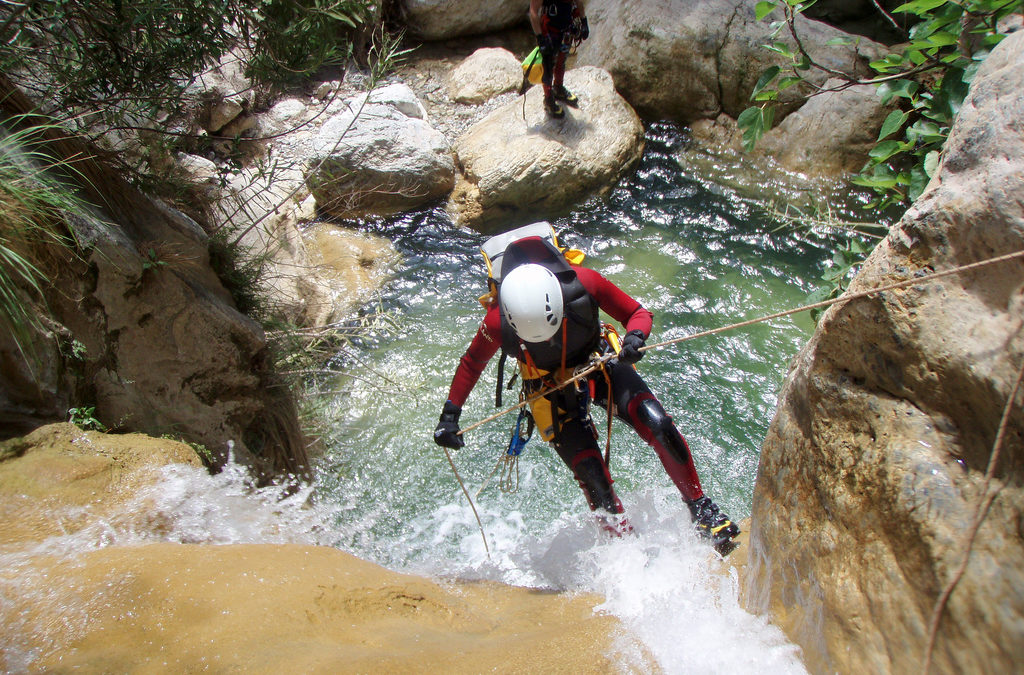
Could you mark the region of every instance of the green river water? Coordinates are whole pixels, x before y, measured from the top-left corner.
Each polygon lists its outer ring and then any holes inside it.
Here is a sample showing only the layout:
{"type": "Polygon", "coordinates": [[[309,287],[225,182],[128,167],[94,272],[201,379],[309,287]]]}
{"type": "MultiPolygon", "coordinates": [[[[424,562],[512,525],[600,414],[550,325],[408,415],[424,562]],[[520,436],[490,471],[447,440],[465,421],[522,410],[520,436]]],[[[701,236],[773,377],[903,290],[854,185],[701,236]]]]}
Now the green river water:
{"type": "MultiPolygon", "coordinates": [[[[329,391],[326,449],[316,466],[316,495],[331,522],[319,540],[400,571],[442,578],[486,579],[530,587],[597,592],[607,599],[601,609],[618,616],[666,672],[804,672],[796,648],[762,617],[751,616],[739,605],[737,579],[711,573],[708,548],[693,536],[685,506],[653,452],[631,431],[616,423],[612,434],[611,473],[638,536],[612,542],[598,534],[579,488],[557,456],[536,436],[525,448],[511,490],[502,490],[495,469],[506,448],[514,414],[466,433],[467,447],[451,455],[477,512],[471,508],[448,461],[430,437],[458,362],[483,316],[477,297],[485,291],[485,270],[478,248],[487,236],[454,225],[441,208],[358,225],[392,241],[401,255],[392,277],[368,312],[383,312],[391,321],[339,354],[330,367],[348,374],[317,382],[329,391]],[[744,638],[725,651],[715,645],[724,632],[744,638]],[[680,621],[696,614],[699,624],[680,621]]],[[[714,155],[693,150],[685,129],[661,123],[647,129],[645,154],[636,171],[604,198],[595,198],[553,221],[562,243],[586,251],[588,263],[654,312],[653,342],[684,336],[805,304],[847,236],[834,230],[787,227],[773,215],[772,208],[819,206],[842,218],[862,219],[864,198],[837,184],[813,185],[804,178],[765,171],[754,161],[728,153],[714,155]]],[[[792,317],[649,351],[637,366],[689,442],[704,489],[735,521],[750,515],[759,454],[788,365],[814,328],[806,311],[792,317]]],[[[464,427],[495,412],[496,357],[471,394],[461,418],[464,427]]],[[[629,670],[631,647],[620,645],[616,657],[629,670]]],[[[594,412],[603,436],[604,413],[594,412]]]]}
{"type": "MultiPolygon", "coordinates": [[[[336,544],[389,566],[417,571],[474,575],[464,559],[482,556],[480,531],[442,451],[430,438],[453,373],[483,314],[476,298],[485,290],[485,271],[478,248],[487,236],[454,225],[439,207],[360,226],[392,240],[402,256],[391,282],[385,286],[376,309],[394,318],[398,327],[371,333],[331,364],[352,374],[329,384],[336,393],[329,412],[334,421],[318,471],[321,496],[337,505],[347,526],[336,544]]],[[[595,198],[554,222],[563,243],[586,251],[586,261],[649,308],[656,315],[652,341],[663,341],[805,304],[844,236],[833,231],[786,227],[772,216],[769,205],[828,206],[838,217],[861,218],[861,197],[835,185],[812,188],[795,176],[781,181],[738,154],[709,155],[692,150],[685,129],[660,123],[648,128],[646,151],[638,169],[605,198],[595,198]]],[[[759,451],[789,362],[814,329],[810,315],[802,314],[648,352],[639,367],[690,443],[705,490],[736,520],[749,516],[759,451]]],[[[568,471],[542,441],[532,440],[521,458],[517,493],[499,491],[492,473],[506,445],[514,414],[467,434],[467,447],[453,454],[456,465],[479,510],[491,547],[515,549],[522,537],[550,538],[561,520],[587,511],[583,497],[568,471]]],[[[611,468],[626,509],[649,494],[673,493],[657,457],[631,431],[615,426],[611,468]]],[[[466,404],[463,427],[494,412],[495,358],[466,404]]],[[[545,583],[526,570],[496,575],[512,582],[545,583]]]]}

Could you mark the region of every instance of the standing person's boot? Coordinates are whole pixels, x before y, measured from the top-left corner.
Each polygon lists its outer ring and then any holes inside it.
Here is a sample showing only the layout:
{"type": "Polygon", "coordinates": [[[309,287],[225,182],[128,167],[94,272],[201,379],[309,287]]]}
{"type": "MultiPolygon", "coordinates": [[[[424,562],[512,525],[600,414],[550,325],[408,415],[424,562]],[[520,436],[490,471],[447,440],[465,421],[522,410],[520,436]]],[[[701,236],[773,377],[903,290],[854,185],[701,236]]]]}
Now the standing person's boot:
{"type": "Polygon", "coordinates": [[[544,109],[549,116],[558,119],[563,118],[565,114],[564,110],[555,99],[553,93],[549,93],[545,95],[544,102],[544,109]]]}
{"type": "Polygon", "coordinates": [[[553,87],[553,96],[556,101],[560,101],[571,107],[576,108],[580,107],[578,97],[565,88],[563,85],[557,85],[553,87]]]}

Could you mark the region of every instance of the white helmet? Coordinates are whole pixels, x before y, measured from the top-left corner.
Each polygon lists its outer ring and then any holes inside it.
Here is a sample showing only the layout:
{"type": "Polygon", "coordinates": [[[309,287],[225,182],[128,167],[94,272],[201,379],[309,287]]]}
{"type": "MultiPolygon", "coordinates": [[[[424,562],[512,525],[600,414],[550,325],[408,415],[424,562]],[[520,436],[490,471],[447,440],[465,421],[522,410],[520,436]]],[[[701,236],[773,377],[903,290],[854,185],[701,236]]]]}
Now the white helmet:
{"type": "Polygon", "coordinates": [[[501,309],[506,320],[521,339],[527,342],[541,342],[549,339],[559,330],[563,316],[563,301],[560,282],[550,270],[540,265],[531,263],[516,267],[502,281],[499,293],[501,309]]]}

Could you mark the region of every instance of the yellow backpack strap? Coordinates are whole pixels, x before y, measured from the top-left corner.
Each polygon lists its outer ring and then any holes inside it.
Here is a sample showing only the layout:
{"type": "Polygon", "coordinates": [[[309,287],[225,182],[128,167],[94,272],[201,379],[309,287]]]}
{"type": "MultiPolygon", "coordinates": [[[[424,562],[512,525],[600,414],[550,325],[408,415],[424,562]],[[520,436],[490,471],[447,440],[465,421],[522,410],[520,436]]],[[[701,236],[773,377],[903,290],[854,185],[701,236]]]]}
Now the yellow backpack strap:
{"type": "Polygon", "coordinates": [[[488,276],[488,292],[478,298],[478,300],[485,309],[489,309],[494,305],[497,300],[498,291],[498,287],[496,282],[493,277],[488,276]]]}
{"type": "Polygon", "coordinates": [[[586,255],[582,251],[575,249],[564,249],[563,254],[567,261],[574,265],[581,265],[586,255]]]}

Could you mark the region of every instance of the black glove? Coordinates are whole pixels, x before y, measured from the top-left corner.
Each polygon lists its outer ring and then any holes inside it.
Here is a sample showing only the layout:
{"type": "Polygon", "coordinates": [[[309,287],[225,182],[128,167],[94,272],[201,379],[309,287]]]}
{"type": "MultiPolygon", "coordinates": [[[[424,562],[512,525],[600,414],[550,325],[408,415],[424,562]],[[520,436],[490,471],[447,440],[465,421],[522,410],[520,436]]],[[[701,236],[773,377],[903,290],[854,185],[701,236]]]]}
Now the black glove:
{"type": "Polygon", "coordinates": [[[435,443],[441,446],[456,449],[463,447],[465,444],[461,435],[457,435],[459,428],[459,418],[461,414],[461,408],[453,403],[448,399],[444,405],[438,424],[434,432],[434,439],[435,443]]]}
{"type": "Polygon", "coordinates": [[[550,56],[554,54],[555,48],[552,38],[549,34],[537,34],[536,36],[537,44],[542,55],[543,56],[550,56]]]}
{"type": "Polygon", "coordinates": [[[618,362],[626,364],[632,364],[637,362],[643,357],[643,353],[639,350],[644,346],[646,338],[641,330],[635,329],[628,332],[623,338],[621,342],[621,349],[618,355],[618,362]]]}
{"type": "Polygon", "coordinates": [[[581,19],[580,29],[579,36],[582,41],[588,39],[590,33],[589,28],[587,17],[583,16],[581,19]]]}

